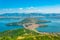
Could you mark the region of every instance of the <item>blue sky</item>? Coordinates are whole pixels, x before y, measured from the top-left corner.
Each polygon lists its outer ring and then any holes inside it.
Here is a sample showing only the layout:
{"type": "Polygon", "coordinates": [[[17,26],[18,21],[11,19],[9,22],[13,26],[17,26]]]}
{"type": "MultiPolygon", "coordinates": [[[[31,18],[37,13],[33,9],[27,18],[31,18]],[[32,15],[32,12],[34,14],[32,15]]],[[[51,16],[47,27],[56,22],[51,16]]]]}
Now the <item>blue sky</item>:
{"type": "Polygon", "coordinates": [[[24,10],[26,10],[27,13],[27,9],[29,13],[31,11],[31,12],[37,11],[38,13],[39,9],[40,9],[40,13],[42,11],[44,13],[45,12],[45,13],[52,13],[55,12],[55,13],[60,13],[59,10],[60,10],[60,0],[0,0],[0,13],[5,13],[5,12],[15,12],[16,10],[18,10],[17,12],[19,11],[20,8],[20,13],[22,11],[22,12],[25,12],[24,10]],[[29,9],[30,7],[31,9],[29,9]],[[51,12],[50,10],[52,10],[51,12]],[[57,9],[58,11],[56,11],[57,9]],[[43,9],[43,8],[45,8],[43,9]],[[12,10],[14,10],[12,11],[12,10]],[[28,10],[29,9],[29,10],[28,10]],[[45,10],[46,10],[46,11],[45,10]],[[49,11],[48,10],[49,10],[49,11]]]}
{"type": "Polygon", "coordinates": [[[56,5],[60,5],[60,0],[0,0],[0,8],[15,8],[26,7],[35,6],[33,7],[45,6],[49,6],[56,5]]]}

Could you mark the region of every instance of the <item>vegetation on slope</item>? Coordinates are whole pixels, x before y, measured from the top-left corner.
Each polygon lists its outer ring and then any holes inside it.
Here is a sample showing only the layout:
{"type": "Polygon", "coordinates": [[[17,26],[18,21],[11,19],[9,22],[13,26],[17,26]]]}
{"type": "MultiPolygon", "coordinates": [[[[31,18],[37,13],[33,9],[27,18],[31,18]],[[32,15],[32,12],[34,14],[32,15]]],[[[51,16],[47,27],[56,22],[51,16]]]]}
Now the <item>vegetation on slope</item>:
{"type": "Polygon", "coordinates": [[[52,33],[50,34],[42,34],[44,33],[40,34],[42,33],[37,33],[33,31],[29,30],[23,28],[23,29],[11,30],[3,32],[0,33],[0,40],[60,40],[60,34],[55,33],[57,34],[56,35],[52,33]]]}

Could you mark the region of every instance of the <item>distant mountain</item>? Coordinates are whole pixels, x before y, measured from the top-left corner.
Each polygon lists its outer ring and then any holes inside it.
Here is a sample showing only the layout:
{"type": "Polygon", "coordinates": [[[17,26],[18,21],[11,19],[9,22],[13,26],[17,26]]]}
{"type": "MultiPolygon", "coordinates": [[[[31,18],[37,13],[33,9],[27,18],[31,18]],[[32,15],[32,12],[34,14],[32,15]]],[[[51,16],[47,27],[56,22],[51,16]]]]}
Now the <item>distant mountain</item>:
{"type": "Polygon", "coordinates": [[[22,15],[23,16],[25,14],[21,13],[23,14],[17,13],[3,13],[5,14],[1,14],[0,16],[21,16],[22,15]]]}
{"type": "Polygon", "coordinates": [[[26,13],[28,14],[24,13],[3,13],[5,14],[0,14],[0,16],[23,16],[21,17],[26,16],[41,16],[43,14],[39,13],[28,13],[30,14],[26,13]]]}
{"type": "Polygon", "coordinates": [[[3,13],[5,14],[0,14],[0,16],[23,16],[21,17],[28,16],[60,16],[60,14],[54,13],[45,14],[43,13],[3,13]]]}

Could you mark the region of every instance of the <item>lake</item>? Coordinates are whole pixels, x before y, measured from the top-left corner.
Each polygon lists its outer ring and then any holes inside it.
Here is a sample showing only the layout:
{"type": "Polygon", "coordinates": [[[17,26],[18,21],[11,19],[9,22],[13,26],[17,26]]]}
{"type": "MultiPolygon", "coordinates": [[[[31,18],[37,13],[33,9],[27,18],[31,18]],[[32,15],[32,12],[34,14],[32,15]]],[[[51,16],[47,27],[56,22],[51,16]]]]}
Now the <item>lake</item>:
{"type": "Polygon", "coordinates": [[[47,20],[52,22],[50,23],[44,23],[48,25],[47,27],[41,27],[37,28],[38,31],[47,32],[60,32],[60,19],[52,18],[42,18],[39,20],[47,20]]]}
{"type": "MultiPolygon", "coordinates": [[[[38,31],[47,32],[60,32],[60,19],[52,18],[36,18],[39,20],[47,20],[52,22],[50,23],[44,23],[48,25],[47,27],[41,27],[37,28],[38,31]]],[[[16,22],[18,22],[22,20],[20,19],[0,19],[0,32],[8,30],[18,29],[19,28],[23,28],[23,26],[6,26],[7,23],[16,22]]]]}
{"type": "Polygon", "coordinates": [[[0,32],[8,30],[18,29],[19,28],[24,28],[21,26],[6,26],[7,23],[18,22],[22,19],[0,19],[0,32]]]}

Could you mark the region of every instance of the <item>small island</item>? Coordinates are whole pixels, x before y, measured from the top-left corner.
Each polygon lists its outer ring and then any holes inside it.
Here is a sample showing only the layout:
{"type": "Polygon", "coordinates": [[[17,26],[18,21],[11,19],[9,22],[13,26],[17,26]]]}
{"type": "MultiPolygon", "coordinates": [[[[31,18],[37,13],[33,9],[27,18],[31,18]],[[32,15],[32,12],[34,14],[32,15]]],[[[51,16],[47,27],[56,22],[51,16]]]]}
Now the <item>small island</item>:
{"type": "Polygon", "coordinates": [[[49,25],[45,24],[42,23],[50,23],[50,21],[44,20],[38,20],[35,18],[26,18],[21,21],[20,22],[8,23],[7,26],[18,26],[23,25],[23,27],[27,29],[32,30],[36,29],[38,27],[44,27],[49,25]]]}

